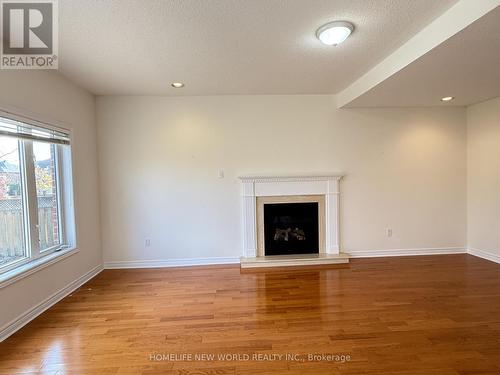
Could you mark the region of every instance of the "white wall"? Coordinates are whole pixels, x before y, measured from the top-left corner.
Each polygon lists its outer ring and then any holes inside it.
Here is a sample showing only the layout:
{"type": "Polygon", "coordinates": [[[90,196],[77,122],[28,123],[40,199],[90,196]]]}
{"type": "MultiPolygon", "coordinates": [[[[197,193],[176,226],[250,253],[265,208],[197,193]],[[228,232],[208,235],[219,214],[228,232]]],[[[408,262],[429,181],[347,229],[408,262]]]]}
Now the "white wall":
{"type": "Polygon", "coordinates": [[[467,154],[468,174],[468,240],[469,248],[473,251],[480,251],[479,255],[486,256],[490,254],[496,255],[496,261],[500,261],[500,97],[495,99],[471,106],[467,108],[468,150],[467,154]]]}
{"type": "Polygon", "coordinates": [[[331,96],[216,96],[212,97],[103,97],[97,98],[97,113],[100,165],[101,211],[104,261],[125,261],[240,256],[242,248],[240,186],[237,176],[247,174],[283,174],[341,172],[347,174],[342,186],[341,231],[343,250],[347,252],[380,249],[464,248],[466,244],[466,110],[459,108],[390,109],[336,109],[331,96]],[[225,169],[225,179],[217,179],[218,169],[225,169]],[[385,228],[393,228],[393,238],[386,237],[385,228]],[[151,247],[144,248],[145,238],[151,239],[151,247]]]}
{"type": "Polygon", "coordinates": [[[22,112],[26,111],[38,114],[42,117],[64,122],[73,132],[73,163],[74,195],[76,210],[77,240],[79,252],[8,286],[0,289],[0,329],[32,308],[92,269],[102,263],[100,241],[97,160],[95,116],[95,100],[93,96],[77,87],[55,72],[33,71],[0,71],[0,106],[17,107],[22,112]]]}

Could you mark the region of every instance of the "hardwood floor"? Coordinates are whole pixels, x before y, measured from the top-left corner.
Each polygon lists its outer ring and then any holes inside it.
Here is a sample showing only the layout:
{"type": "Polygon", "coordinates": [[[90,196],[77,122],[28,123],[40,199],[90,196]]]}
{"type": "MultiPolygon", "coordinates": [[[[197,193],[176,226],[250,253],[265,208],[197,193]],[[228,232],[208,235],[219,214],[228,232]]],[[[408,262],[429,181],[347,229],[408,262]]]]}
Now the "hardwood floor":
{"type": "Polygon", "coordinates": [[[241,273],[238,266],[127,270],[106,270],[5,341],[0,344],[0,374],[32,373],[55,374],[295,374],[417,374],[425,375],[500,374],[500,265],[467,255],[354,259],[349,266],[337,269],[268,270],[252,273],[241,273]],[[313,353],[350,356],[346,358],[307,358],[313,353]],[[194,360],[203,354],[215,354],[215,360],[194,360]],[[233,360],[220,360],[217,355],[241,355],[233,360]],[[193,360],[184,361],[179,357],[183,355],[193,355],[193,360]],[[277,357],[287,354],[289,358],[277,357]]]}

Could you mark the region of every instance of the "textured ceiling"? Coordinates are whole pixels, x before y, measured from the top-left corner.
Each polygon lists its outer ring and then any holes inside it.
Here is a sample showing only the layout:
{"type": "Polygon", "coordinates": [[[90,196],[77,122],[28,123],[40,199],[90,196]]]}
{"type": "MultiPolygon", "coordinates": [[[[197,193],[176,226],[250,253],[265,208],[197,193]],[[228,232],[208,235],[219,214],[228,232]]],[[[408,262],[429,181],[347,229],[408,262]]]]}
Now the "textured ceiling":
{"type": "Polygon", "coordinates": [[[332,94],[341,90],[456,2],[455,0],[208,0],[65,0],[59,2],[60,14],[60,71],[76,83],[96,94],[143,95],[282,94],[332,94]],[[348,20],[354,23],[356,30],[345,43],[337,47],[322,46],[313,35],[318,26],[333,20],[348,20]],[[186,88],[177,90],[170,87],[172,81],[186,82],[186,88]]]}
{"type": "Polygon", "coordinates": [[[495,97],[500,96],[500,6],[490,12],[386,80],[351,102],[347,107],[433,106],[435,105],[456,106],[469,105],[495,97]],[[455,100],[444,103],[439,100],[445,96],[454,96],[455,100]]]}

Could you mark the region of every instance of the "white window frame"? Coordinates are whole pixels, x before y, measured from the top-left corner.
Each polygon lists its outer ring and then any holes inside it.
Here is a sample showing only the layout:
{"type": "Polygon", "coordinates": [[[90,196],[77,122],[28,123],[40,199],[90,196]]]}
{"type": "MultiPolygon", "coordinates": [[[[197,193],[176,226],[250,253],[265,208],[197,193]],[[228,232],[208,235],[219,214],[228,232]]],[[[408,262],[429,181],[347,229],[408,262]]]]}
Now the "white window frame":
{"type": "Polygon", "coordinates": [[[38,222],[38,206],[35,175],[35,164],[33,156],[33,141],[19,139],[19,148],[22,198],[24,214],[23,226],[26,257],[0,267],[0,288],[5,286],[46,266],[66,257],[78,251],[76,243],[76,231],[75,212],[73,200],[72,151],[71,143],[73,139],[71,130],[55,121],[34,120],[42,117],[24,112],[22,116],[18,110],[7,109],[3,106],[0,110],[0,116],[34,126],[67,133],[70,139],[70,146],[55,145],[55,178],[58,210],[59,244],[43,250],[40,249],[38,222]]]}

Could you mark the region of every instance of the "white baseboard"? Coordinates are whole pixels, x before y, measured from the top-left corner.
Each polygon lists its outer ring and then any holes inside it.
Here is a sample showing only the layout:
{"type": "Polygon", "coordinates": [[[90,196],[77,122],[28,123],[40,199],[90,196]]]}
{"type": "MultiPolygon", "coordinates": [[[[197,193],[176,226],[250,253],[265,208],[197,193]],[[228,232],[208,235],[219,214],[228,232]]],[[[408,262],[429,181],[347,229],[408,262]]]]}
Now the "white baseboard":
{"type": "Polygon", "coordinates": [[[500,263],[500,255],[489,251],[482,250],[471,248],[469,248],[467,252],[471,255],[485,259],[491,261],[498,263],[500,263]]]}
{"type": "Polygon", "coordinates": [[[430,255],[457,254],[462,254],[467,253],[467,249],[463,248],[455,247],[448,247],[446,248],[425,248],[403,249],[395,249],[373,250],[350,251],[346,253],[352,258],[375,257],[407,256],[430,255]]]}
{"type": "Polygon", "coordinates": [[[240,257],[213,257],[209,258],[198,258],[178,259],[156,260],[130,261],[112,261],[104,262],[104,269],[144,268],[160,268],[171,267],[194,266],[228,264],[240,263],[240,257]]]}
{"type": "Polygon", "coordinates": [[[0,343],[6,339],[55,304],[74,291],[101,272],[103,269],[102,265],[98,265],[82,276],[75,280],[65,287],[46,299],[23,314],[18,318],[8,323],[0,329],[0,343]]]}

